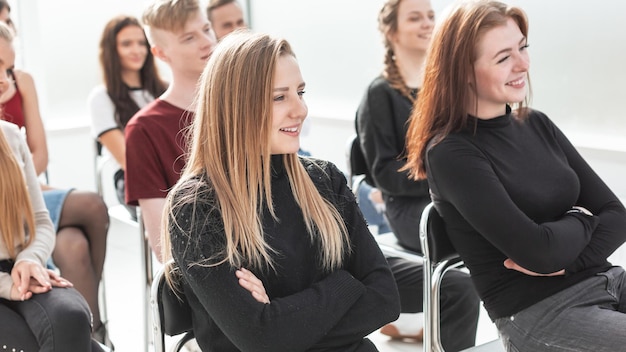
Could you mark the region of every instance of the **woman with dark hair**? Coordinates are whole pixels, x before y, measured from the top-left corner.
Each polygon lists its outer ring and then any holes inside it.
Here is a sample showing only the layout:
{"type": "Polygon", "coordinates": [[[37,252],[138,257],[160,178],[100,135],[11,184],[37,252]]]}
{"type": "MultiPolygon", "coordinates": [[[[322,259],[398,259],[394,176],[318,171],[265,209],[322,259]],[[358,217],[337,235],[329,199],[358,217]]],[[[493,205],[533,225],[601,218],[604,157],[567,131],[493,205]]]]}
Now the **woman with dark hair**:
{"type": "MultiPolygon", "coordinates": [[[[137,19],[133,17],[121,15],[113,18],[106,25],[101,37],[99,55],[104,84],[94,88],[88,98],[93,134],[120,165],[120,170],[113,176],[118,197],[121,204],[125,204],[124,193],[125,144],[123,131],[127,123],[138,110],[152,101],[163,93],[168,86],[159,76],[155,61],[143,29],[137,19]]],[[[134,217],[135,211],[134,207],[128,209],[134,217]]]]}
{"type": "MultiPolygon", "coordinates": [[[[392,230],[401,245],[415,251],[421,252],[418,232],[420,216],[425,206],[430,203],[429,186],[426,180],[410,180],[406,172],[399,172],[406,160],[403,155],[408,121],[414,102],[422,96],[422,72],[434,25],[434,12],[429,0],[386,0],[381,8],[378,19],[378,25],[385,46],[384,67],[382,74],[371,82],[359,106],[356,116],[356,128],[361,147],[374,185],[381,191],[385,206],[385,214],[392,230]]],[[[442,284],[441,315],[441,339],[446,351],[458,351],[474,345],[479,311],[479,301],[468,274],[459,270],[452,270],[445,276],[442,284]]],[[[384,327],[380,332],[393,338],[406,338],[421,339],[422,334],[420,321],[411,313],[422,312],[423,281],[421,264],[413,263],[397,257],[387,258],[399,288],[403,312],[398,320],[384,327]]]]}
{"type": "Polygon", "coordinates": [[[626,241],[626,210],[620,201],[585,161],[566,137],[545,114],[528,107],[529,85],[528,20],[522,9],[499,2],[482,0],[459,2],[437,28],[426,64],[423,91],[412,115],[407,141],[408,157],[407,168],[415,179],[427,177],[435,206],[443,218],[451,241],[469,269],[476,288],[508,351],[533,351],[537,352],[586,351],[606,352],[623,351],[626,344],[626,274],[623,268],[611,265],[606,259],[626,241]]]}

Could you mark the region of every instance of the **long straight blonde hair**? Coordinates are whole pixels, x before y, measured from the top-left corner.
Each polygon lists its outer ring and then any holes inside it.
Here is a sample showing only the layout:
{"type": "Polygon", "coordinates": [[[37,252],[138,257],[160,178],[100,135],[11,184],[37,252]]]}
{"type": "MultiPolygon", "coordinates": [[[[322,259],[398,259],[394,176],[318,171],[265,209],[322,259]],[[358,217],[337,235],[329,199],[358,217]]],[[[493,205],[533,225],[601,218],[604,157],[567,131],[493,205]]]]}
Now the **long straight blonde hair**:
{"type": "Polygon", "coordinates": [[[24,176],[21,168],[12,151],[0,125],[0,180],[2,180],[0,188],[0,232],[3,241],[11,258],[15,259],[17,255],[16,248],[25,248],[35,239],[35,226],[33,210],[24,176]]]}
{"type": "MultiPolygon", "coordinates": [[[[289,44],[284,40],[261,34],[254,34],[245,30],[239,30],[224,38],[211,57],[201,77],[191,138],[189,158],[180,180],[170,193],[164,214],[163,239],[164,258],[171,258],[171,246],[168,229],[177,224],[168,221],[175,221],[176,214],[172,214],[172,208],[181,204],[172,204],[172,198],[179,198],[181,203],[196,203],[195,198],[201,196],[191,190],[180,187],[188,179],[207,174],[210,192],[214,193],[223,222],[226,245],[223,252],[210,259],[211,265],[227,262],[235,268],[245,264],[257,268],[273,267],[272,257],[273,249],[269,247],[264,238],[261,212],[265,206],[276,219],[272,198],[270,137],[272,121],[272,96],[276,63],[280,55],[294,55],[289,44]]],[[[341,266],[350,246],[345,224],[337,209],[320,194],[296,154],[284,154],[283,159],[294,197],[301,208],[311,241],[319,242],[321,251],[321,267],[328,271],[341,266]]]]}

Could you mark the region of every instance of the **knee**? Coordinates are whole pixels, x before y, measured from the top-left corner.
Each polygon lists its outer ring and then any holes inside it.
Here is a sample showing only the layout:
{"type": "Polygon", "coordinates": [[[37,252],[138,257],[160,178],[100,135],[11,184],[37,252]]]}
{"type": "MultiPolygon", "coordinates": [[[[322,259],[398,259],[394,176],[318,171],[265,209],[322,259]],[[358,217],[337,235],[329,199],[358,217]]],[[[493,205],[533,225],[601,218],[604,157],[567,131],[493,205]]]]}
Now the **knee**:
{"type": "Polygon", "coordinates": [[[461,271],[454,270],[447,273],[443,278],[441,290],[441,296],[442,306],[447,304],[457,306],[459,310],[461,310],[478,313],[479,309],[480,300],[469,275],[461,271]]]}
{"type": "Polygon", "coordinates": [[[88,306],[83,297],[74,288],[56,288],[48,293],[50,297],[44,301],[45,309],[53,331],[55,336],[71,336],[74,334],[91,333],[92,316],[88,306]]]}
{"type": "Polygon", "coordinates": [[[108,223],[109,220],[108,215],[108,209],[102,197],[96,193],[92,192],[85,192],[84,196],[85,200],[84,202],[86,206],[86,211],[90,214],[92,214],[97,217],[108,223]]]}
{"type": "Polygon", "coordinates": [[[80,228],[74,227],[66,227],[59,230],[53,255],[54,261],[59,264],[66,262],[71,258],[72,265],[82,265],[84,268],[90,261],[90,247],[88,239],[80,228]]]}
{"type": "Polygon", "coordinates": [[[88,191],[74,191],[69,194],[64,207],[64,212],[68,210],[76,214],[73,218],[77,218],[79,221],[87,219],[91,222],[109,223],[108,210],[106,204],[101,196],[94,192],[88,191]]]}

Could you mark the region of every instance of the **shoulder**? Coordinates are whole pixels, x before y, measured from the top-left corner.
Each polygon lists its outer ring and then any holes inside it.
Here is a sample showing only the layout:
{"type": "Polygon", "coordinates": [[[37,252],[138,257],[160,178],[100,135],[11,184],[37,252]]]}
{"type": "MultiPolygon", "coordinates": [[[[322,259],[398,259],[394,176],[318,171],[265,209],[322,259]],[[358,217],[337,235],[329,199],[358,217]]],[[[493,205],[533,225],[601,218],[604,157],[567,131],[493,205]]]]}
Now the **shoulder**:
{"type": "Polygon", "coordinates": [[[93,87],[88,96],[88,99],[91,100],[96,98],[107,97],[108,99],[108,93],[106,88],[104,84],[100,84],[94,87],[93,87]]]}
{"type": "Polygon", "coordinates": [[[459,133],[451,133],[446,136],[440,141],[431,140],[427,145],[426,152],[427,159],[432,162],[432,160],[443,160],[441,161],[451,160],[457,157],[462,158],[469,155],[469,154],[480,153],[480,149],[476,146],[466,134],[461,132],[459,133]]]}
{"type": "Polygon", "coordinates": [[[539,133],[547,133],[553,135],[558,129],[554,122],[544,113],[538,110],[530,109],[527,116],[522,122],[530,126],[534,130],[539,133]]]}
{"type": "Polygon", "coordinates": [[[16,153],[22,149],[26,149],[28,148],[24,137],[18,126],[14,124],[0,119],[0,127],[10,148],[16,153]]]}
{"type": "Polygon", "coordinates": [[[90,92],[88,96],[88,104],[92,105],[105,103],[105,102],[110,104],[111,100],[109,96],[105,86],[101,84],[93,88],[90,92]]]}
{"type": "Polygon", "coordinates": [[[185,179],[181,179],[169,193],[169,201],[171,205],[172,214],[177,217],[188,218],[190,222],[201,222],[205,221],[208,215],[218,210],[216,196],[205,174],[190,177],[185,179]]]}
{"type": "Polygon", "coordinates": [[[317,188],[321,190],[325,188],[331,191],[336,190],[347,183],[344,173],[339,170],[336,165],[329,161],[315,158],[305,157],[300,157],[301,162],[317,188]]]}
{"type": "Polygon", "coordinates": [[[390,85],[388,80],[381,76],[378,76],[369,84],[367,90],[368,94],[385,93],[389,93],[393,91],[393,89],[390,85]]]}
{"type": "Polygon", "coordinates": [[[35,85],[34,84],[34,80],[31,74],[25,71],[19,70],[14,70],[14,75],[16,83],[19,88],[20,91],[29,90],[30,90],[34,89],[35,85]]]}
{"type": "Polygon", "coordinates": [[[0,127],[7,138],[13,138],[19,135],[20,131],[18,126],[12,123],[0,119],[0,127]]]}

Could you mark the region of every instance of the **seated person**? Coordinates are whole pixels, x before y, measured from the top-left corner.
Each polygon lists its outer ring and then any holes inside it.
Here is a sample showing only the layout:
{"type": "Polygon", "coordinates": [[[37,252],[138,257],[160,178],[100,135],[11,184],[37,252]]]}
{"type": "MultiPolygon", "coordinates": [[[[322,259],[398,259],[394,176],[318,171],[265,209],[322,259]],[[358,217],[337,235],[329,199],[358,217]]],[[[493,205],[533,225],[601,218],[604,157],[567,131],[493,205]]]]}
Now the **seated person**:
{"type": "Polygon", "coordinates": [[[135,206],[139,205],[151,248],[159,261],[161,261],[160,232],[163,209],[167,193],[176,182],[185,163],[184,150],[186,142],[184,132],[193,120],[193,99],[199,78],[217,42],[210,23],[201,9],[198,0],[155,0],[146,7],[142,20],[153,55],[167,64],[171,70],[172,80],[166,91],[152,102],[137,112],[128,123],[125,130],[126,152],[126,203],[135,206]]]}
{"type": "MultiPolygon", "coordinates": [[[[124,129],[129,120],[140,108],[145,106],[163,93],[167,87],[166,83],[161,80],[145,34],[137,18],[122,15],[113,17],[105,26],[100,42],[100,64],[103,76],[103,84],[94,88],[88,98],[92,129],[92,134],[105,149],[101,152],[110,154],[120,167],[114,174],[114,184],[118,200],[121,204],[125,204],[124,170],[126,166],[124,133],[124,129]]],[[[132,217],[136,219],[136,207],[127,206],[132,217]]]]}
{"type": "MultiPolygon", "coordinates": [[[[16,125],[0,120],[0,170],[2,181],[0,185],[0,204],[13,204],[13,207],[0,206],[0,343],[5,350],[20,351],[103,351],[91,338],[91,314],[88,306],[81,294],[73,288],[71,283],[44,266],[54,247],[55,237],[53,226],[45,206],[29,149],[16,125]]],[[[0,94],[9,87],[9,78],[6,74],[5,54],[0,54],[0,94]]],[[[8,30],[4,24],[0,24],[0,33],[8,30]]]]}
{"type": "MultiPolygon", "coordinates": [[[[77,290],[84,296],[88,303],[94,318],[94,338],[112,348],[105,325],[101,320],[98,292],[105,260],[109,221],[107,208],[102,198],[95,192],[70,189],[58,189],[45,185],[41,185],[46,206],[50,214],[57,237],[52,257],[53,263],[67,279],[73,282],[77,290]]],[[[0,48],[6,67],[6,72],[10,77],[9,84],[0,97],[1,119],[11,122],[25,129],[26,139],[31,152],[37,175],[46,172],[48,161],[48,152],[44,127],[40,114],[36,88],[32,76],[26,72],[14,68],[15,52],[12,44],[14,36],[4,23],[0,34],[0,48]]]]}
{"type": "Polygon", "coordinates": [[[194,332],[201,348],[222,351],[255,350],[282,351],[322,350],[327,351],[378,351],[367,336],[386,323],[396,319],[400,308],[397,289],[386,261],[368,230],[342,173],[329,162],[298,156],[299,135],[308,112],[303,97],[305,86],[298,64],[288,43],[270,36],[242,31],[226,36],[217,47],[202,76],[188,162],[181,178],[168,196],[163,242],[164,258],[173,256],[175,263],[166,273],[178,276],[194,313],[194,332]]]}
{"type": "Polygon", "coordinates": [[[435,206],[443,218],[451,241],[471,273],[473,281],[490,317],[495,323],[506,351],[556,352],[606,352],[623,351],[626,343],[626,273],[623,268],[611,265],[606,259],[626,241],[626,210],[621,202],[586,162],[559,128],[542,112],[529,108],[529,84],[528,19],[522,9],[495,1],[464,1],[456,4],[435,31],[425,70],[424,91],[438,92],[420,97],[412,116],[407,140],[408,162],[406,169],[416,178],[428,178],[435,206]]]}

